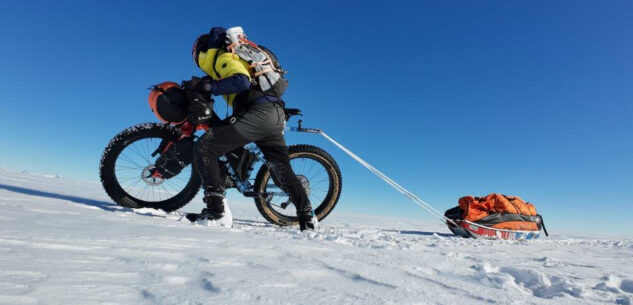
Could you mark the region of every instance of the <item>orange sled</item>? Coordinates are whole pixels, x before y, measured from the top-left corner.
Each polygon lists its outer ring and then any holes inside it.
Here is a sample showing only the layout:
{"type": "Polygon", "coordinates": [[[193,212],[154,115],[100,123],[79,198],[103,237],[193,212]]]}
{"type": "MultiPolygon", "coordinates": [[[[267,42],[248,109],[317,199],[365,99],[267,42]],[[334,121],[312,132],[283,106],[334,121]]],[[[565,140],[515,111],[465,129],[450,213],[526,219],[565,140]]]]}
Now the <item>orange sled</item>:
{"type": "Polygon", "coordinates": [[[448,228],[455,234],[464,237],[484,238],[517,239],[535,239],[540,237],[541,228],[548,235],[543,222],[541,215],[537,214],[535,207],[530,203],[524,201],[520,198],[515,196],[508,196],[494,193],[484,197],[480,197],[466,196],[459,199],[459,206],[450,209],[445,212],[445,216],[453,222],[447,221],[448,228]]]}

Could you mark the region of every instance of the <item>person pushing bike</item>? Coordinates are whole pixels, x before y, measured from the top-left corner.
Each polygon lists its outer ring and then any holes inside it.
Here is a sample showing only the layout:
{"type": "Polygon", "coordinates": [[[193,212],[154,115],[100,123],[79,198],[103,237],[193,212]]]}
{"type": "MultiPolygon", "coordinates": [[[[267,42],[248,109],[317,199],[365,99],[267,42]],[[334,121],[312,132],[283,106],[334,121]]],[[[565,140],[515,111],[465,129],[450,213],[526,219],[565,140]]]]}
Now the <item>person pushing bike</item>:
{"type": "Polygon", "coordinates": [[[194,148],[194,161],[201,177],[204,194],[203,200],[206,206],[201,212],[188,214],[186,218],[192,222],[205,221],[227,227],[232,227],[232,216],[225,198],[225,186],[221,178],[218,157],[246,144],[253,142],[260,148],[273,175],[296,208],[300,230],[313,230],[319,225],[305,190],[293,171],[289,161],[289,152],[284,136],[286,120],[281,97],[287,85],[274,55],[270,51],[247,40],[242,29],[238,27],[227,29],[220,27],[213,27],[209,33],[199,36],[193,45],[192,56],[196,65],[207,74],[204,78],[194,79],[187,85],[195,87],[197,91],[216,96],[222,95],[234,113],[219,124],[212,124],[207,132],[200,137],[194,148]]]}

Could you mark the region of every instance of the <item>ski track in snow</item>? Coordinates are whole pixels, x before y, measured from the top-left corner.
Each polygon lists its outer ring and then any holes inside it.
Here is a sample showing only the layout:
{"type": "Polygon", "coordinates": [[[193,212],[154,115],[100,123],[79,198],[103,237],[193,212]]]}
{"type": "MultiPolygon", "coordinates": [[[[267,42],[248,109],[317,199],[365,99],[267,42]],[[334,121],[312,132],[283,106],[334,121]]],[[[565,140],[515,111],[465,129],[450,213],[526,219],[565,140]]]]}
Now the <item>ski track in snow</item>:
{"type": "MultiPolygon", "coordinates": [[[[182,212],[168,213],[149,209],[132,210],[119,207],[108,198],[98,183],[75,181],[54,175],[39,175],[0,169],[0,304],[440,304],[633,304],[633,241],[629,236],[610,239],[556,235],[536,241],[509,241],[464,239],[451,236],[442,224],[422,223],[413,220],[339,214],[335,211],[317,232],[300,233],[296,228],[281,228],[265,223],[252,203],[237,196],[231,206],[236,221],[233,229],[193,225],[180,220],[182,212]]],[[[190,205],[187,210],[198,210],[200,198],[190,205]]]]}

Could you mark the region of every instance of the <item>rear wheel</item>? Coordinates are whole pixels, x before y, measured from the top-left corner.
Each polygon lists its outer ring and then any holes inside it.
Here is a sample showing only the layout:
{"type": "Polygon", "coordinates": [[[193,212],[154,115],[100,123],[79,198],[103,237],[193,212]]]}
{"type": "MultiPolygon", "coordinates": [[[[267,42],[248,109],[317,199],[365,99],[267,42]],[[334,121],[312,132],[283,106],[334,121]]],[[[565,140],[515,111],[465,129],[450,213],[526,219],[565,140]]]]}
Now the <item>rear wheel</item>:
{"type": "MultiPolygon", "coordinates": [[[[306,190],[315,214],[319,220],[324,219],[334,208],[338,201],[342,188],[342,178],[340,170],[334,159],[325,151],[317,147],[309,145],[294,145],[289,147],[290,163],[294,172],[306,190]]],[[[268,167],[263,165],[256,176],[254,190],[261,194],[269,194],[266,198],[262,196],[255,198],[255,203],[262,216],[272,223],[282,226],[298,224],[295,206],[289,201],[289,197],[279,186],[268,167]]]]}
{"type": "Polygon", "coordinates": [[[179,209],[193,199],[200,188],[201,182],[200,178],[192,164],[186,167],[177,175],[168,179],[156,178],[151,176],[158,154],[154,157],[150,156],[164,138],[175,142],[180,136],[180,132],[178,128],[164,124],[149,123],[133,126],[123,131],[112,139],[103,153],[100,164],[100,176],[102,184],[107,194],[119,205],[130,208],[142,208],[146,207],[164,210],[170,212],[179,209]]]}

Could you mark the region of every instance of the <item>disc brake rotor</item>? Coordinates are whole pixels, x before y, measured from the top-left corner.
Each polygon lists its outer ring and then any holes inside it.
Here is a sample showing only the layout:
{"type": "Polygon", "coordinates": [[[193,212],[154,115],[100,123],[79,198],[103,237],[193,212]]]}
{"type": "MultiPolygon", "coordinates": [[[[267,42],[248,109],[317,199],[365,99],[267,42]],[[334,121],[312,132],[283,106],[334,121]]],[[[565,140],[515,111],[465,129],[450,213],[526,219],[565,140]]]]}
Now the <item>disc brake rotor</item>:
{"type": "Polygon", "coordinates": [[[148,185],[153,186],[157,186],[161,184],[166,180],[164,178],[158,177],[153,176],[154,171],[156,166],[152,165],[148,165],[150,166],[145,167],[142,172],[141,175],[141,179],[148,185]]]}

